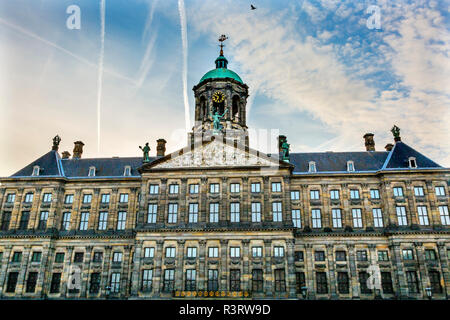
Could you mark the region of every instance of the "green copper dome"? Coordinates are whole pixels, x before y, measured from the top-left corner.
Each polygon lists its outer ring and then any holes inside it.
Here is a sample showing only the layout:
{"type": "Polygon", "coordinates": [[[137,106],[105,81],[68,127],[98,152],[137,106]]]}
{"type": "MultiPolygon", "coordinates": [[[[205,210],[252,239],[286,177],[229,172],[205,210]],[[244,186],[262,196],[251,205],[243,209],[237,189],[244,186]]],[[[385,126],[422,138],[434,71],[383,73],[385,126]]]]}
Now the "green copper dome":
{"type": "Polygon", "coordinates": [[[231,70],[227,69],[228,60],[223,56],[222,50],[219,56],[219,57],[215,60],[216,68],[209,71],[200,79],[199,83],[207,79],[228,78],[234,79],[235,80],[243,84],[243,82],[241,78],[240,78],[238,74],[231,70]]]}

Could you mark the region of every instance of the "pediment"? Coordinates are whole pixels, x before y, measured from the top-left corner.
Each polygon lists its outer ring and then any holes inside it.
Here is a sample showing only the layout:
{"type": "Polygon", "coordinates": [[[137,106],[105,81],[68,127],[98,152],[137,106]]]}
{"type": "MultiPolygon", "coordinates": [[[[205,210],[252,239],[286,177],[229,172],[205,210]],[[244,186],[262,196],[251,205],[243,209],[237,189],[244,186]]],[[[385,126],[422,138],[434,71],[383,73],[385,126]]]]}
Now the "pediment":
{"type": "Polygon", "coordinates": [[[261,152],[250,149],[246,149],[242,146],[235,147],[233,144],[226,143],[219,140],[215,140],[196,146],[187,147],[155,161],[144,168],[147,169],[168,169],[193,168],[250,167],[275,167],[279,168],[280,166],[289,167],[290,164],[279,160],[278,158],[273,158],[261,152]]]}

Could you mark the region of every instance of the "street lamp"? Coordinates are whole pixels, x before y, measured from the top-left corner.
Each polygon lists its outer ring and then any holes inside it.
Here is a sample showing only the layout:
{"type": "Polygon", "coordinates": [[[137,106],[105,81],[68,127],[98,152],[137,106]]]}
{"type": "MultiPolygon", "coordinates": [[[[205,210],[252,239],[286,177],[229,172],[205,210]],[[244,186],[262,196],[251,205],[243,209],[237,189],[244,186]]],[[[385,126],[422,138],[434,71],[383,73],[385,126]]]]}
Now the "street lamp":
{"type": "Polygon", "coordinates": [[[308,292],[308,288],[306,286],[302,286],[304,287],[301,287],[301,292],[303,299],[306,299],[307,297],[308,292]]]}
{"type": "Polygon", "coordinates": [[[432,298],[432,291],[431,287],[427,287],[425,288],[426,294],[429,300],[433,299],[432,298]]]}

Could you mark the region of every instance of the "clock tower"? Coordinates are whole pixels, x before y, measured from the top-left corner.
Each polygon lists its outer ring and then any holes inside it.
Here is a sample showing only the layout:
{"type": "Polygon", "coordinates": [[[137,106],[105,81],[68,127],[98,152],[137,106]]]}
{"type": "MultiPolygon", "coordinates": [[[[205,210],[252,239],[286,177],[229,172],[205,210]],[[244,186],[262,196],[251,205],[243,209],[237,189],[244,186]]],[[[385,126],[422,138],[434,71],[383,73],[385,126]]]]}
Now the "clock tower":
{"type": "Polygon", "coordinates": [[[228,68],[228,62],[223,53],[223,43],[227,38],[224,34],[219,38],[220,44],[220,52],[219,56],[215,61],[215,68],[207,72],[193,88],[195,99],[195,122],[193,130],[190,134],[191,143],[208,140],[213,136],[221,136],[226,139],[236,141],[240,144],[248,146],[248,133],[246,123],[246,106],[248,95],[248,87],[241,79],[238,74],[228,68]]]}

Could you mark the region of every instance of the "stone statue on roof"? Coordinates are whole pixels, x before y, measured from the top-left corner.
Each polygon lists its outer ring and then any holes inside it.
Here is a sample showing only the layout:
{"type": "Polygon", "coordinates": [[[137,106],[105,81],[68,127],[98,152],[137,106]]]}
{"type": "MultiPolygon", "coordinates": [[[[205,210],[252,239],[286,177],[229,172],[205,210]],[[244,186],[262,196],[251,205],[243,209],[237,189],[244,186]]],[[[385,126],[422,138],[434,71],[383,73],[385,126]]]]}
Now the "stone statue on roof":
{"type": "Polygon", "coordinates": [[[53,139],[53,143],[52,150],[58,151],[57,150],[59,149],[59,145],[61,141],[61,137],[60,139],[59,135],[56,135],[53,139]]]}
{"type": "Polygon", "coordinates": [[[149,154],[150,150],[149,143],[147,142],[144,147],[140,146],[139,147],[143,152],[143,161],[144,163],[149,162],[150,162],[149,154]]]}

